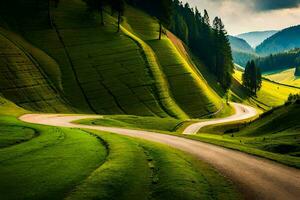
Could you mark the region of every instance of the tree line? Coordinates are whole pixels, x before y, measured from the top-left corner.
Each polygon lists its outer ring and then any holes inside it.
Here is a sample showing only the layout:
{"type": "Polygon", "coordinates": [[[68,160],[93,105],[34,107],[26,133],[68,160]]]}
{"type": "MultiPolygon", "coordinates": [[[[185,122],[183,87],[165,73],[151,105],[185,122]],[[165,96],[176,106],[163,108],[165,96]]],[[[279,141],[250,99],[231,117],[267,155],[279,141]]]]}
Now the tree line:
{"type": "Polygon", "coordinates": [[[262,86],[262,75],[260,69],[261,68],[258,68],[253,60],[248,62],[245,68],[245,70],[242,77],[242,81],[244,86],[245,87],[252,93],[256,94],[258,90],[260,90],[262,86]]]}
{"type": "Polygon", "coordinates": [[[276,54],[272,54],[266,57],[261,57],[255,60],[256,65],[260,68],[262,72],[267,72],[271,71],[282,70],[296,67],[296,68],[300,67],[300,49],[295,49],[287,52],[280,53],[276,54]]]}

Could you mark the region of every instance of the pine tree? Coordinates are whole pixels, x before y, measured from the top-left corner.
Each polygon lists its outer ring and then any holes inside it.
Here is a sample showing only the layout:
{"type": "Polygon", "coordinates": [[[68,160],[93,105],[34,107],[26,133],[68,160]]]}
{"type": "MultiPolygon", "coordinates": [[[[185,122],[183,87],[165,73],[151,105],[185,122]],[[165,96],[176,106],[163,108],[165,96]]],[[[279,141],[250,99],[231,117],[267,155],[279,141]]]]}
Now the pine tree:
{"type": "Polygon", "coordinates": [[[206,25],[210,26],[210,19],[207,11],[205,8],[204,12],[203,21],[206,25]]]}
{"type": "Polygon", "coordinates": [[[256,95],[257,91],[261,89],[262,85],[262,76],[259,68],[255,65],[254,61],[249,61],[246,66],[245,71],[244,71],[242,79],[243,79],[243,85],[247,88],[256,95]]]}

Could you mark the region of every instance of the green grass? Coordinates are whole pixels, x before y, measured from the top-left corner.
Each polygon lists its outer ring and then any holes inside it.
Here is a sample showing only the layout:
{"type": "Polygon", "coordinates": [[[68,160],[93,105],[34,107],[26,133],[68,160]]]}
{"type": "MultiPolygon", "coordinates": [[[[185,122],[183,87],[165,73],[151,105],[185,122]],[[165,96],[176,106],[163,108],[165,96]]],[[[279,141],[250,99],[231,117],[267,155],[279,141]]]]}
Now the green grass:
{"type": "Polygon", "coordinates": [[[295,68],[291,69],[290,69],[274,73],[270,74],[265,76],[266,78],[276,82],[284,84],[293,86],[300,87],[300,81],[299,77],[296,77],[295,74],[295,68]]]}
{"type": "Polygon", "coordinates": [[[29,128],[14,126],[9,126],[1,125],[0,130],[1,130],[0,135],[0,148],[7,147],[12,145],[21,143],[22,142],[27,141],[33,138],[33,137],[37,135],[37,134],[35,131],[35,130],[29,128]]]}
{"type": "MultiPolygon", "coordinates": [[[[165,79],[157,77],[157,74],[151,66],[156,64],[146,51],[146,49],[126,33],[116,33],[116,19],[105,13],[106,26],[101,27],[99,21],[99,16],[91,16],[86,11],[86,5],[80,0],[67,0],[61,2],[58,9],[51,7],[50,11],[53,21],[57,28],[57,32],[52,28],[48,26],[41,26],[45,23],[33,22],[30,27],[21,26],[22,34],[31,42],[43,50],[53,58],[59,64],[62,78],[62,86],[65,96],[74,107],[78,108],[83,112],[95,112],[103,114],[135,114],[140,115],[165,117],[170,115],[176,117],[186,117],[178,107],[172,100],[161,83],[165,79]]],[[[41,5],[42,9],[47,9],[46,5],[41,5]]]]}
{"type": "Polygon", "coordinates": [[[100,26],[98,15],[91,15],[86,12],[86,5],[80,0],[67,0],[60,2],[59,7],[55,8],[50,3],[50,14],[46,2],[39,3],[39,13],[33,0],[20,3],[15,9],[7,4],[7,9],[3,11],[2,21],[6,22],[12,30],[16,29],[20,33],[30,42],[45,52],[40,51],[16,35],[7,33],[13,37],[40,62],[42,68],[54,83],[63,90],[63,95],[76,111],[88,113],[94,112],[104,114],[124,114],[149,116],[185,118],[200,118],[216,112],[224,107],[221,98],[211,89],[202,76],[195,68],[192,60],[187,58],[184,52],[178,50],[177,45],[183,45],[166,37],[161,41],[157,40],[158,23],[155,19],[138,10],[128,6],[121,33],[116,33],[116,19],[105,13],[105,27],[100,26]],[[54,27],[50,25],[48,16],[51,16],[54,27]],[[13,11],[20,9],[17,15],[12,15],[13,11]],[[31,13],[36,13],[35,18],[31,13]]]}
{"type": "Polygon", "coordinates": [[[239,197],[230,184],[226,180],[205,164],[177,150],[172,149],[168,147],[141,140],[134,140],[124,137],[117,136],[113,134],[104,134],[96,131],[91,132],[112,143],[110,144],[111,151],[106,163],[98,169],[75,190],[69,197],[69,199],[139,199],[137,200],[146,199],[169,200],[200,199],[235,199],[239,197]]]}
{"type": "MultiPolygon", "coordinates": [[[[224,199],[240,199],[240,195],[232,183],[218,173],[208,165],[187,154],[169,147],[146,141],[104,132],[43,126],[24,123],[15,118],[26,111],[21,109],[18,115],[14,116],[10,115],[10,111],[18,110],[17,106],[4,99],[1,99],[3,109],[7,109],[4,115],[0,113],[0,199],[97,199],[140,200],[144,199],[163,200],[224,199]]],[[[180,120],[172,119],[160,119],[153,117],[117,116],[111,116],[115,120],[101,122],[107,125],[114,124],[121,124],[125,126],[136,126],[152,128],[158,125],[165,130],[171,130],[180,120]]]]}
{"type": "MultiPolygon", "coordinates": [[[[15,138],[16,134],[11,135],[12,131],[22,127],[24,129],[30,129],[36,131],[39,135],[31,139],[4,148],[0,148],[0,174],[1,178],[0,185],[0,193],[1,199],[61,199],[77,185],[81,181],[84,179],[104,162],[106,154],[106,147],[96,138],[91,136],[80,130],[65,129],[31,125],[20,122],[13,117],[6,116],[0,116],[0,130],[5,137],[11,140],[15,138]],[[15,127],[8,129],[11,131],[5,131],[8,126],[15,127]]],[[[22,134],[26,133],[22,131],[22,134]]]]}
{"type": "Polygon", "coordinates": [[[283,105],[286,101],[289,95],[292,94],[296,94],[300,92],[300,89],[295,88],[278,84],[275,83],[267,80],[263,80],[261,90],[257,93],[257,97],[249,97],[249,96],[246,91],[241,84],[241,82],[242,72],[235,70],[234,78],[235,78],[234,82],[231,89],[231,96],[233,100],[242,102],[243,103],[251,105],[263,110],[269,110],[276,107],[283,105]]]}
{"type": "Polygon", "coordinates": [[[72,110],[61,96],[59,92],[48,78],[42,71],[36,60],[32,57],[30,53],[25,50],[14,40],[6,36],[8,32],[2,33],[0,29],[0,53],[5,56],[0,57],[0,90],[3,96],[24,108],[29,110],[49,112],[71,112],[72,110]]]}
{"type": "Polygon", "coordinates": [[[114,127],[122,127],[127,128],[142,129],[155,130],[168,131],[172,131],[183,121],[176,119],[172,118],[168,118],[146,117],[135,116],[121,115],[112,115],[110,116],[103,116],[103,118],[97,119],[86,119],[77,121],[77,123],[91,125],[96,125],[114,127]]]}

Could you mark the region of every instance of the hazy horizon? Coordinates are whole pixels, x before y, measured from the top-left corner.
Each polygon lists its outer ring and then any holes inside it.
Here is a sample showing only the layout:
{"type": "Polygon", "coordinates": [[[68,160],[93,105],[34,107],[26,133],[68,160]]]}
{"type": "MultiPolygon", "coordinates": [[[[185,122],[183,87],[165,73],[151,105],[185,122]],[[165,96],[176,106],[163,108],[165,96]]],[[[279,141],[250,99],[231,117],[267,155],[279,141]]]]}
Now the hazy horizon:
{"type": "Polygon", "coordinates": [[[184,3],[187,2],[193,7],[197,6],[197,7],[202,13],[203,9],[207,9],[212,21],[215,16],[221,17],[225,25],[226,29],[230,35],[236,35],[248,32],[258,31],[279,30],[288,27],[300,24],[300,6],[300,0],[290,0],[286,1],[276,0],[262,0],[264,1],[256,0],[182,0],[184,3]]]}

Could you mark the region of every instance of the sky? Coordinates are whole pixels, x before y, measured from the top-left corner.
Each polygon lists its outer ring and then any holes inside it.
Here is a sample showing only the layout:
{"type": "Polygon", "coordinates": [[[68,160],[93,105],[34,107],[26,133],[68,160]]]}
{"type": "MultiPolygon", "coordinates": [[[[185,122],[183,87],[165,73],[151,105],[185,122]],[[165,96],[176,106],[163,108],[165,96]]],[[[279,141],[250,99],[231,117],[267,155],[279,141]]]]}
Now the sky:
{"type": "Polygon", "coordinates": [[[198,10],[202,11],[203,9],[207,9],[212,21],[215,16],[221,17],[225,25],[226,29],[230,35],[236,35],[242,33],[254,31],[275,30],[280,30],[287,27],[300,24],[300,0],[182,0],[183,3],[188,2],[193,7],[197,6],[198,10]]]}

